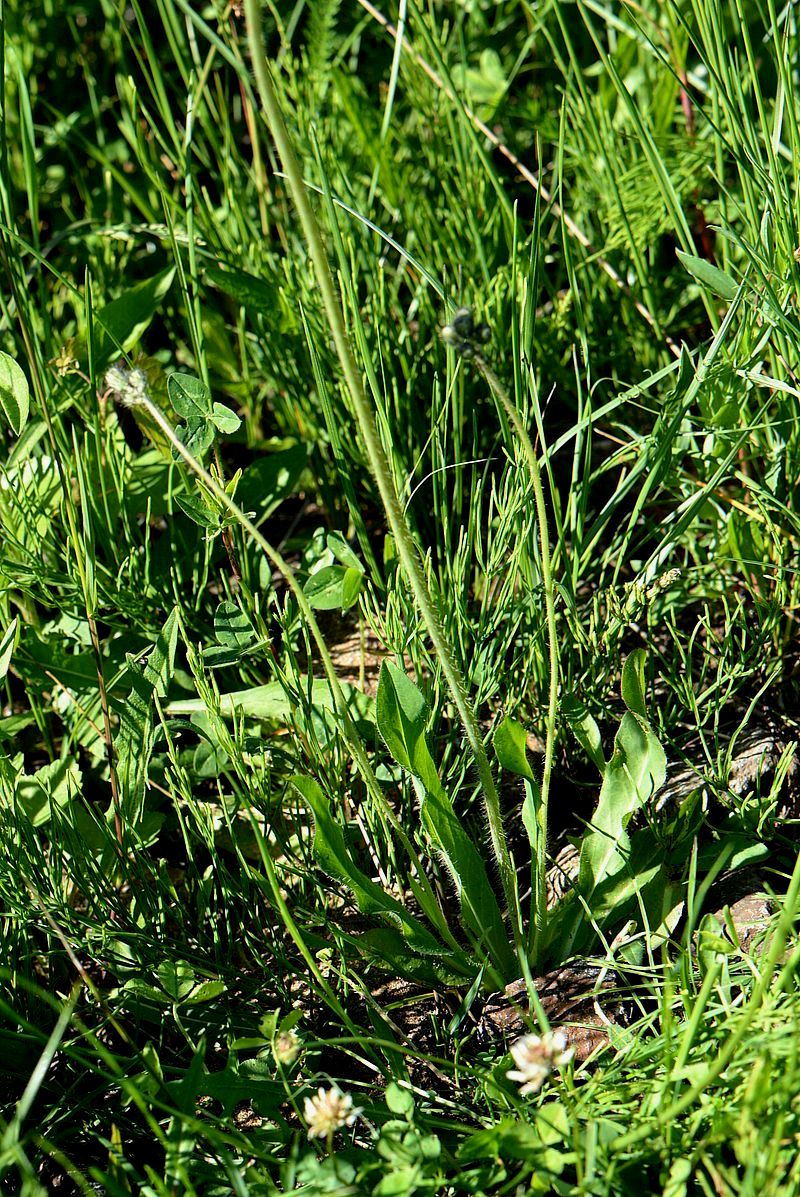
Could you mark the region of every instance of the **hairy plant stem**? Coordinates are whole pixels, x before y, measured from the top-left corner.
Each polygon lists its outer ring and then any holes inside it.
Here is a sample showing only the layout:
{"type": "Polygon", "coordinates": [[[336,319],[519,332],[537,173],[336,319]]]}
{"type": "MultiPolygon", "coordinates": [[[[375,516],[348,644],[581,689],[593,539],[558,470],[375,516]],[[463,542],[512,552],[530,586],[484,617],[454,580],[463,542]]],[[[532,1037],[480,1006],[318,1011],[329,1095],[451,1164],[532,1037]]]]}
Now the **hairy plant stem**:
{"type": "Polygon", "coordinates": [[[442,622],[427,583],[415,541],[404,518],[393,476],[346,332],[342,302],[337,293],[318,222],[309,200],[302,173],[279,105],[264,51],[259,0],[244,0],[251,60],[257,87],[273,139],[284,168],[285,176],[304,232],[328,322],[367,453],[398,554],[398,558],[431,641],[472,752],[481,785],[493,851],[496,858],[520,962],[526,956],[515,874],[503,829],[499,798],[478,723],[467,695],[464,680],[446,636],[442,622]]]}
{"type": "Polygon", "coordinates": [[[559,658],[555,606],[555,590],[553,580],[545,498],[539,461],[529,434],[516,407],[502,383],[481,354],[475,354],[474,361],[509,420],[524,450],[534,493],[539,536],[542,581],[543,585],[549,648],[549,690],[546,723],[546,737],[539,806],[536,815],[537,822],[536,865],[536,898],[532,922],[531,957],[534,963],[543,947],[547,928],[547,844],[549,795],[555,744],[559,686],[559,658]]]}

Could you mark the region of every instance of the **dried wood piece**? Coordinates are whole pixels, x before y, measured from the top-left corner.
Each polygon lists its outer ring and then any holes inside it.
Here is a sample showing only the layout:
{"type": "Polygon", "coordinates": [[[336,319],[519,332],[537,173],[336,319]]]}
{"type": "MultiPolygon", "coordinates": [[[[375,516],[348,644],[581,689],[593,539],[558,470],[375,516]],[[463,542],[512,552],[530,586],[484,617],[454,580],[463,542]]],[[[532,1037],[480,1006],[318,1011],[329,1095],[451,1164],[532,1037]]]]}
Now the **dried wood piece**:
{"type": "MultiPolygon", "coordinates": [[[[563,1031],[578,1063],[582,1063],[599,1047],[609,1043],[608,1027],[623,1020],[624,1004],[618,996],[619,979],[613,971],[575,959],[534,980],[535,988],[551,1026],[563,1031]]],[[[528,992],[523,978],[487,998],[483,1006],[478,1025],[478,1033],[485,1042],[509,1040],[530,1031],[528,992]]]]}

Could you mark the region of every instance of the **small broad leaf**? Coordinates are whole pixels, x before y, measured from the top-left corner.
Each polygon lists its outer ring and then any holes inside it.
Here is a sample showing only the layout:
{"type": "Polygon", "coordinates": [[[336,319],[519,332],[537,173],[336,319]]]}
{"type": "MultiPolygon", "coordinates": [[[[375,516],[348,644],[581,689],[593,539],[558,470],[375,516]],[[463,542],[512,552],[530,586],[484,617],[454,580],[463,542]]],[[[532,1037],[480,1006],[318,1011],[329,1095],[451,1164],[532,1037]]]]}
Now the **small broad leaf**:
{"type": "Polygon", "coordinates": [[[221,527],[219,512],[210,506],[203,499],[192,496],[175,495],[175,502],[194,523],[207,530],[217,530],[221,527]]]}
{"type": "Polygon", "coordinates": [[[161,962],[158,967],[158,979],[163,989],[173,1000],[178,1001],[190,994],[197,984],[197,980],[194,972],[189,964],[183,961],[166,960],[161,962]]]}
{"type": "Polygon", "coordinates": [[[731,302],[735,297],[738,291],[738,286],[728,274],[704,259],[676,249],[676,255],[683,266],[700,284],[719,296],[727,302],[731,302]]]}
{"type": "Polygon", "coordinates": [[[194,1005],[212,1000],[217,997],[226,992],[226,984],[220,980],[208,980],[199,983],[183,1001],[184,1005],[194,1005]]]}
{"type": "Polygon", "coordinates": [[[257,637],[249,618],[234,602],[224,601],[217,608],[214,614],[214,627],[216,639],[221,645],[232,648],[245,649],[251,645],[257,637]]]}
{"type": "Polygon", "coordinates": [[[218,743],[210,743],[204,740],[197,745],[192,756],[192,770],[197,777],[206,779],[217,777],[230,761],[228,755],[218,743]]]}
{"type": "Polygon", "coordinates": [[[363,580],[363,571],[335,564],[321,568],[309,578],[303,588],[312,608],[320,610],[347,610],[357,601],[363,580]]]}
{"type": "Polygon", "coordinates": [[[385,1100],[388,1108],[392,1113],[410,1118],[413,1114],[415,1106],[413,1095],[406,1089],[392,1080],[387,1086],[385,1093],[385,1100]]]}
{"type": "MultiPolygon", "coordinates": [[[[220,1105],[223,1118],[230,1118],[235,1106],[245,1101],[251,1104],[255,1112],[288,1130],[279,1110],[286,1099],[285,1085],[274,1080],[272,1076],[273,1062],[257,1058],[239,1061],[229,1058],[226,1068],[222,1071],[204,1072],[201,1081],[203,1095],[213,1098],[220,1105]]],[[[195,1108],[194,1101],[190,1109],[195,1108]]]]}
{"type": "Polygon", "coordinates": [[[72,760],[58,760],[43,766],[30,776],[22,775],[17,779],[15,787],[15,801],[35,826],[42,826],[50,821],[54,807],[63,807],[73,800],[81,791],[83,782],[80,770],[76,762],[72,760]]]}
{"type": "Polygon", "coordinates": [[[361,591],[364,579],[364,574],[362,568],[357,568],[348,567],[343,579],[342,586],[343,609],[347,610],[354,606],[361,591]]]}
{"type": "Polygon", "coordinates": [[[740,846],[733,850],[727,867],[731,870],[739,869],[765,859],[771,854],[767,845],[762,842],[747,842],[747,837],[742,836],[736,838],[740,846]]]}
{"type": "Polygon", "coordinates": [[[531,781],[535,780],[530,764],[527,758],[526,747],[527,735],[523,726],[507,716],[496,729],[493,740],[496,755],[502,767],[506,770],[531,781]]]}
{"type": "Polygon", "coordinates": [[[229,435],[236,432],[241,425],[241,419],[229,408],[222,404],[215,402],[211,412],[211,418],[218,431],[226,435],[229,435]]]}
{"type": "Polygon", "coordinates": [[[490,1128],[473,1133],[461,1145],[458,1151],[459,1162],[466,1163],[486,1158],[495,1159],[526,1159],[536,1158],[536,1152],[541,1150],[541,1140],[534,1127],[527,1122],[518,1121],[509,1116],[494,1123],[490,1128]]]}
{"type": "Polygon", "coordinates": [[[409,1197],[419,1191],[418,1184],[420,1177],[420,1169],[418,1164],[402,1165],[394,1162],[391,1172],[385,1174],[372,1190],[372,1197],[409,1197]]]}
{"type": "Polygon", "coordinates": [[[29,387],[24,373],[16,361],[5,352],[0,351],[0,407],[12,431],[19,437],[27,422],[29,413],[29,387]]]}
{"type": "Polygon", "coordinates": [[[36,716],[31,712],[27,712],[23,714],[0,718],[0,743],[14,742],[18,737],[21,732],[36,722],[36,716]]]}
{"type": "Polygon", "coordinates": [[[342,565],[346,566],[363,573],[363,566],[356,555],[339,532],[334,532],[327,535],[326,544],[328,549],[342,565]]]}
{"type": "MultiPolygon", "coordinates": [[[[201,458],[212,445],[214,438],[214,427],[210,420],[203,417],[193,417],[188,418],[186,423],[179,426],[176,431],[179,438],[189,453],[196,458],[201,458]]],[[[172,456],[174,460],[180,460],[181,455],[173,447],[172,456]]]]}
{"type": "Polygon", "coordinates": [[[167,386],[169,398],[176,413],[187,420],[193,417],[208,417],[212,411],[211,394],[205,383],[191,375],[175,372],[168,377],[167,386]]]}

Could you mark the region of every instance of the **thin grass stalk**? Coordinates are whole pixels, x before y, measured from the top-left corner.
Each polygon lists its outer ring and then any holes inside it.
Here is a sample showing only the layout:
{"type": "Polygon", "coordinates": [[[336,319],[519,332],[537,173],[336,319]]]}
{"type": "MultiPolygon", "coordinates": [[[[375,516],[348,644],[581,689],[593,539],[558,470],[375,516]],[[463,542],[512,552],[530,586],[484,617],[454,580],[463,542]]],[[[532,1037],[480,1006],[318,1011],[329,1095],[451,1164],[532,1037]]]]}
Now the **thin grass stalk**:
{"type": "Polygon", "coordinates": [[[503,829],[499,798],[477,719],[468,698],[462,674],[446,636],[437,607],[430,592],[415,542],[404,517],[388,459],[380,440],[376,419],[367,399],[359,371],[347,337],[343,309],[335,286],[319,226],[308,197],[302,173],[279,105],[265,55],[258,0],[244,0],[251,60],[257,87],[267,119],[306,238],[327,319],[359,425],[368,458],[380,494],[401,565],[436,654],[465,733],[479,775],[492,846],[497,863],[518,952],[522,960],[524,945],[515,874],[503,829]]]}
{"type": "MultiPolygon", "coordinates": [[[[773,981],[775,970],[784,953],[800,907],[800,853],[796,859],[783,907],[769,949],[760,962],[759,976],[749,1002],[736,1027],[727,1037],[716,1058],[689,1089],[679,1098],[661,1109],[658,1116],[658,1125],[666,1129],[706,1093],[725,1070],[749,1031],[773,981]]],[[[625,1150],[654,1135],[652,1121],[619,1137],[610,1144],[610,1150],[617,1152],[625,1150]]],[[[776,993],[786,988],[789,979],[794,978],[800,963],[800,948],[795,947],[776,979],[776,993]]]]}
{"type": "Polygon", "coordinates": [[[584,248],[612,282],[633,304],[634,308],[665,344],[677,359],[680,355],[680,348],[661,327],[655,314],[638,299],[611,263],[594,249],[589,238],[556,200],[545,185],[474,111],[412,45],[399,20],[397,28],[368,0],[358,0],[359,4],[418,65],[438,89],[459,107],[469,122],[516,170],[549,207],[551,212],[560,219],[571,236],[584,248]]]}
{"type": "Polygon", "coordinates": [[[535,961],[545,939],[547,926],[547,844],[549,796],[556,737],[560,667],[560,662],[555,607],[555,594],[545,498],[540,465],[531,439],[518,411],[506,389],[482,355],[476,353],[474,361],[509,420],[523,448],[534,492],[539,537],[542,581],[544,592],[549,651],[549,679],[545,750],[540,790],[540,804],[536,813],[538,833],[536,847],[536,893],[531,944],[531,957],[535,961]]]}

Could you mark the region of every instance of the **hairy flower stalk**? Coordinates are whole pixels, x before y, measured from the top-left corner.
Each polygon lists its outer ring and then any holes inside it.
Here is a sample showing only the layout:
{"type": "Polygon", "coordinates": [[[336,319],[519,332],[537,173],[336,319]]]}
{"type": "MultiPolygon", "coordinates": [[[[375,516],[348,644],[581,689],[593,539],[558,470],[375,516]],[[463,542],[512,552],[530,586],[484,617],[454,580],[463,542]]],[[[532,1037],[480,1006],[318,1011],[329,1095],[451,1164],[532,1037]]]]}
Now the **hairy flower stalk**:
{"type": "Polygon", "coordinates": [[[499,798],[478,723],[466,692],[465,684],[429,589],[414,539],[405,520],[392,473],[346,332],[343,308],[335,287],[320,229],[307,195],[302,173],[279,105],[264,51],[259,0],[245,0],[249,48],[258,91],[305,235],[329,325],[355,412],[368,458],[381,498],[402,568],[431,641],[472,752],[481,785],[493,851],[497,861],[519,960],[526,958],[515,875],[502,824],[499,798]]]}

